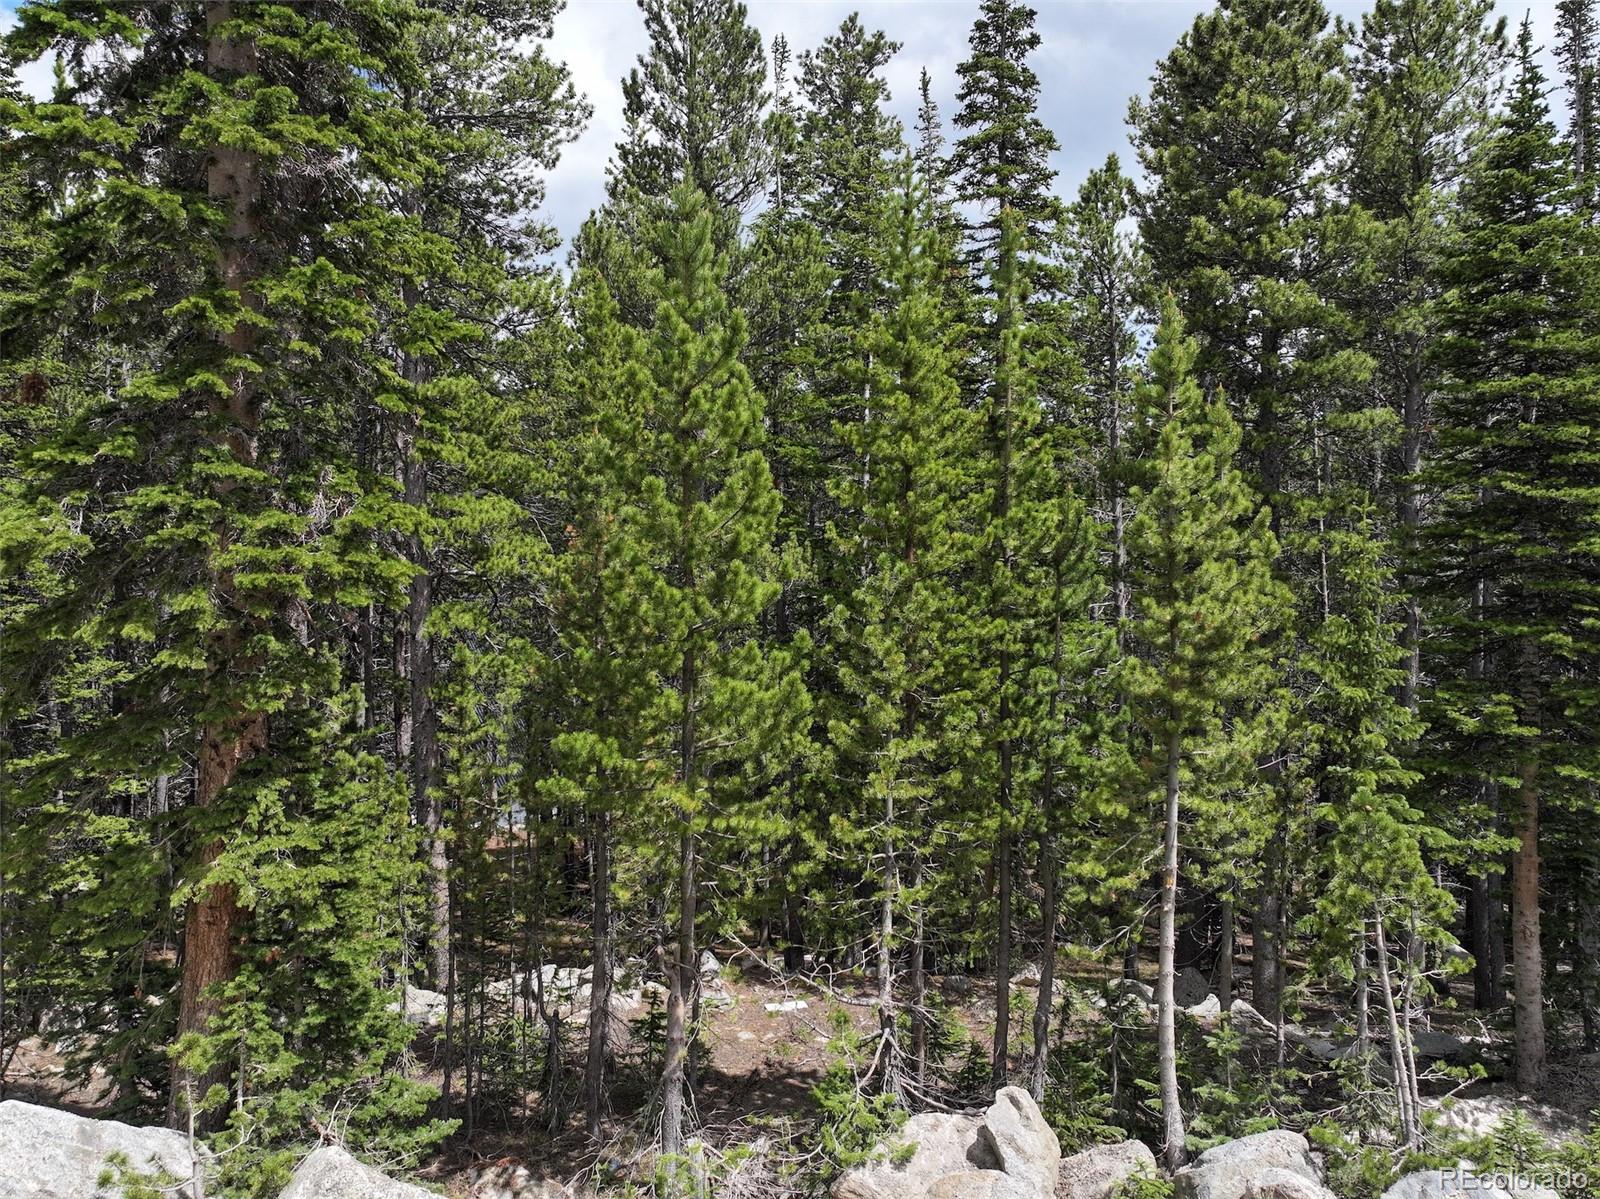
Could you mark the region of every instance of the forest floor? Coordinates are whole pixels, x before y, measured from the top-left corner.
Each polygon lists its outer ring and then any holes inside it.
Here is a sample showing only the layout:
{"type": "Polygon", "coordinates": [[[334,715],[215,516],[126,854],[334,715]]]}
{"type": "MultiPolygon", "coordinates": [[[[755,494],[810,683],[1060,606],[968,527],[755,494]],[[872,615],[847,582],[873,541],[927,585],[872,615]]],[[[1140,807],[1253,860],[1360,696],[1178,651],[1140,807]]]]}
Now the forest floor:
{"type": "MultiPolygon", "coordinates": [[[[743,967],[728,965],[705,988],[715,1000],[705,1005],[695,1116],[700,1135],[718,1147],[784,1137],[809,1125],[819,1112],[812,1091],[843,1053],[843,1033],[868,1034],[877,1026],[871,980],[858,971],[820,977],[786,977],[745,957],[743,967]]],[[[647,1008],[614,1017],[613,1036],[619,1063],[611,1093],[611,1142],[598,1155],[584,1136],[576,1095],[585,1028],[575,1020],[564,1025],[563,1074],[555,1120],[541,1101],[543,1078],[508,1087],[482,1085],[466,1109],[459,1070],[453,1087],[465,1125],[419,1174],[457,1199],[466,1199],[485,1176],[549,1179],[569,1183],[591,1177],[596,1170],[631,1176],[646,1155],[653,1071],[647,1008]]],[[[1468,1085],[1441,1081],[1431,1087],[1435,1100],[1449,1093],[1463,1100],[1463,1127],[1489,1112],[1513,1108],[1527,1113],[1548,1137],[1579,1136],[1600,1104],[1600,1054],[1555,1053],[1546,1092],[1533,1099],[1517,1095],[1504,1078],[1508,1029],[1470,1009],[1470,988],[1457,983],[1451,1004],[1430,1009],[1432,1030],[1461,1038],[1488,1070],[1488,1078],[1468,1085]]],[[[63,1049],[37,1037],[24,1041],[6,1070],[6,1096],[101,1116],[113,1096],[101,1073],[78,1085],[68,1080],[63,1049]]],[[[932,979],[949,1015],[980,1045],[992,1036],[995,1012],[992,981],[953,974],[932,979]]],[[[1103,992],[1110,976],[1101,962],[1067,960],[1057,986],[1086,995],[1103,992]]],[[[1309,1033],[1329,1032],[1344,1014],[1329,996],[1309,996],[1302,1006],[1302,1025],[1309,1033]]],[[[417,1072],[437,1084],[444,1079],[435,1038],[425,1032],[414,1045],[417,1072]]],[[[1014,1008],[1013,1025],[1020,1040],[1038,992],[1032,987],[1015,987],[1029,1014],[1014,1008]]],[[[1083,1036],[1102,1015],[1074,1008],[1073,1036],[1083,1036]]],[[[1272,1040],[1257,1038],[1245,1049],[1265,1061],[1275,1052],[1272,1040]]],[[[502,1063],[528,1047],[501,1046],[502,1063]]],[[[1142,965],[1141,976],[1153,980],[1152,963],[1142,965]]],[[[1576,1042],[1558,1035],[1555,1044],[1576,1042]]]]}

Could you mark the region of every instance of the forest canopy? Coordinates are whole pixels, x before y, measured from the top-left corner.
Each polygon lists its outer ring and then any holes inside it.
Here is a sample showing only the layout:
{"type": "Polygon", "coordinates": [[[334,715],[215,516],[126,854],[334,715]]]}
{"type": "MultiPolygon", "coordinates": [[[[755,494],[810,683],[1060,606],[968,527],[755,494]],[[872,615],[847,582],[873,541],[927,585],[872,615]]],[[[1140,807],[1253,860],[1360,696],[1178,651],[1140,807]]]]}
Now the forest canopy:
{"type": "MultiPolygon", "coordinates": [[[[1551,46],[1480,0],[1381,0],[1349,22],[1312,0],[1225,0],[1194,18],[1127,111],[1136,163],[1109,156],[1070,193],[1052,165],[1062,137],[1041,115],[1037,14],[1021,0],[978,0],[945,113],[926,68],[911,129],[889,107],[896,10],[865,8],[810,48],[764,38],[739,0],[638,0],[649,45],[627,77],[604,199],[565,246],[541,211],[547,178],[592,114],[550,38],[560,0],[27,1],[0,40],[0,1092],[204,1138],[216,1194],[273,1196],[318,1143],[442,1184],[496,1152],[558,1163],[602,1194],[820,1195],[917,1113],[970,1110],[1015,1085],[1037,1102],[1063,1150],[1140,1140],[1173,1172],[1207,1147],[1274,1127],[1308,1133],[1349,1199],[1374,1197],[1405,1167],[1469,1157],[1437,1121],[1441,1095],[1496,1086],[1561,1107],[1600,1051],[1600,232],[1595,0],[1559,0],[1551,46]],[[43,62],[54,79],[30,93],[18,71],[43,62]]],[[[1479,1165],[1548,1166],[1559,1154],[1515,1119],[1479,1165]]],[[[1558,1151],[1600,1173],[1600,1131],[1558,1151]]]]}

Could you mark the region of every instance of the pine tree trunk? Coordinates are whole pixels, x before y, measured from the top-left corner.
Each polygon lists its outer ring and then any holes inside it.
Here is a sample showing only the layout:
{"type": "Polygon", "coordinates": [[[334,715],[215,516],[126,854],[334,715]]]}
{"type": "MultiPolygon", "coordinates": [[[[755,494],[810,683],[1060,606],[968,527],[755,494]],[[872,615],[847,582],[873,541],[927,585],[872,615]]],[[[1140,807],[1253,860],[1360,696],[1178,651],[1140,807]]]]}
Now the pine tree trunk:
{"type": "MultiPolygon", "coordinates": [[[[416,573],[409,582],[406,638],[409,666],[410,763],[414,807],[422,816],[428,862],[429,923],[428,933],[430,976],[433,985],[441,990],[448,973],[450,927],[449,864],[443,793],[436,785],[439,761],[438,721],[434,698],[434,651],[427,625],[432,606],[432,581],[427,549],[419,535],[411,537],[409,551],[416,573]]],[[[420,510],[427,505],[428,469],[417,445],[421,421],[414,418],[403,448],[402,471],[405,503],[420,510]]],[[[422,378],[421,366],[410,366],[407,372],[415,383],[422,378]]]]}
{"type": "MultiPolygon", "coordinates": [[[[697,663],[693,646],[684,651],[681,674],[680,778],[689,798],[679,850],[680,898],[676,961],[671,972],[666,1018],[666,1038],[662,1085],[662,1152],[667,1155],[681,1154],[684,1140],[685,1093],[688,1085],[689,1019],[698,977],[696,918],[698,892],[696,836],[692,825],[698,766],[696,733],[697,663]]],[[[685,509],[691,503],[689,483],[686,479],[684,489],[685,509]]]]}
{"type": "MultiPolygon", "coordinates": [[[[996,865],[998,888],[997,936],[995,955],[995,992],[996,1014],[992,1060],[992,1083],[996,1089],[1005,1086],[1009,1072],[1009,1035],[1013,892],[1012,887],[1012,842],[1011,823],[1012,801],[1012,755],[1009,735],[1003,735],[1000,741],[999,829],[996,865]]],[[[1009,653],[1001,651],[999,720],[1003,729],[1009,726],[1009,653]]]]}
{"type": "MultiPolygon", "coordinates": [[[[1055,755],[1051,752],[1046,759],[1041,796],[1040,827],[1040,867],[1042,883],[1040,983],[1033,1019],[1033,1057],[1029,1091],[1037,1102],[1043,1100],[1049,1064],[1049,1037],[1057,940],[1058,900],[1057,830],[1054,806],[1056,783],[1055,755]]],[[[1055,560],[1052,632],[1052,686],[1048,710],[1048,729],[1055,730],[1057,721],[1062,667],[1062,562],[1055,560]]]]}
{"type": "Polygon", "coordinates": [[[1234,933],[1235,915],[1232,901],[1224,898],[1220,905],[1220,936],[1214,986],[1223,1011],[1230,1011],[1234,1000],[1234,933]]]}
{"type": "Polygon", "coordinates": [[[583,1096],[586,1132],[592,1142],[599,1140],[605,1109],[613,964],[610,899],[610,837],[609,818],[603,813],[595,817],[591,831],[592,876],[591,881],[591,927],[592,945],[591,990],[583,1096]]]}
{"type": "MultiPolygon", "coordinates": [[[[221,1006],[215,990],[231,978],[236,968],[236,941],[245,917],[232,884],[202,884],[185,909],[177,1038],[205,1032],[221,1006]]],[[[212,148],[206,168],[207,195],[227,210],[227,226],[217,245],[217,270],[222,281],[248,310],[260,307],[252,288],[255,266],[253,250],[260,231],[261,174],[257,153],[221,144],[212,148]]],[[[213,806],[244,764],[267,749],[268,727],[264,712],[244,712],[206,725],[202,730],[196,770],[195,806],[203,810],[213,806]]],[[[213,416],[223,425],[222,441],[236,463],[255,465],[259,411],[250,372],[239,370],[228,381],[228,394],[211,402],[213,416]]],[[[206,6],[206,68],[208,76],[222,83],[257,71],[257,50],[253,40],[236,41],[217,31],[236,15],[230,0],[214,0],[206,6]]],[[[201,1074],[174,1058],[167,1108],[167,1123],[178,1129],[189,1123],[211,1085],[227,1081],[230,1065],[220,1061],[201,1074]]],[[[225,678],[242,667],[248,633],[235,614],[214,640],[210,653],[215,676],[225,678]]],[[[242,321],[220,339],[231,355],[249,355],[256,341],[253,325],[242,321]]],[[[212,585],[227,620],[235,610],[236,585],[230,571],[213,569],[212,585]]],[[[214,839],[200,850],[202,877],[223,852],[223,842],[214,839]]],[[[224,521],[217,527],[218,556],[227,550],[231,534],[224,521]]],[[[203,1117],[197,1126],[206,1131],[214,1126],[215,1117],[203,1117]]],[[[226,480],[215,485],[220,494],[233,488],[226,480]]]]}
{"type": "Polygon", "coordinates": [[[1521,769],[1519,844],[1514,856],[1512,898],[1513,969],[1515,1009],[1515,1076],[1519,1089],[1533,1095],[1543,1087],[1545,1068],[1545,1036],[1543,1019],[1542,954],[1540,935],[1540,885],[1538,764],[1530,755],[1521,769]]]}
{"type": "Polygon", "coordinates": [[[1411,1071],[1411,1059],[1408,1047],[1409,1038],[1402,1030],[1401,1014],[1396,1005],[1391,970],[1391,960],[1387,948],[1381,917],[1375,926],[1379,983],[1388,1025],[1391,1056],[1403,1140],[1408,1147],[1416,1148],[1420,1142],[1420,1126],[1411,1071]]]}
{"type": "Polygon", "coordinates": [[[1174,730],[1168,734],[1158,974],[1157,981],[1159,1082],[1164,1134],[1162,1161],[1169,1172],[1178,1169],[1186,1160],[1185,1133],[1178,1079],[1174,993],[1176,946],[1176,917],[1179,849],[1179,817],[1180,735],[1174,730]]]}
{"type": "Polygon", "coordinates": [[[878,983],[879,1055],[882,1073],[880,1090],[885,1093],[896,1093],[898,1068],[896,1042],[896,1016],[893,991],[893,958],[894,906],[897,896],[899,880],[893,831],[896,817],[893,785],[887,789],[884,801],[884,858],[885,874],[880,900],[880,917],[877,960],[878,983]]]}
{"type": "Polygon", "coordinates": [[[922,857],[918,853],[913,870],[912,888],[917,897],[915,901],[911,967],[909,985],[912,1014],[912,1050],[914,1078],[919,1090],[926,1085],[928,1061],[928,1022],[925,1008],[927,979],[925,956],[923,900],[921,890],[923,875],[922,857]]]}
{"type": "Polygon", "coordinates": [[[1278,992],[1281,947],[1278,942],[1281,922],[1281,897],[1278,891],[1283,850],[1279,830],[1268,843],[1261,887],[1258,892],[1252,920],[1252,987],[1255,1006],[1270,1020],[1281,1024],[1281,997],[1278,992]]]}
{"type": "Polygon", "coordinates": [[[1479,873],[1470,877],[1466,906],[1468,925],[1468,946],[1474,960],[1473,973],[1474,1007],[1480,1010],[1491,1010],[1499,1006],[1498,982],[1493,973],[1494,958],[1491,913],[1490,881],[1487,873],[1479,873]]]}

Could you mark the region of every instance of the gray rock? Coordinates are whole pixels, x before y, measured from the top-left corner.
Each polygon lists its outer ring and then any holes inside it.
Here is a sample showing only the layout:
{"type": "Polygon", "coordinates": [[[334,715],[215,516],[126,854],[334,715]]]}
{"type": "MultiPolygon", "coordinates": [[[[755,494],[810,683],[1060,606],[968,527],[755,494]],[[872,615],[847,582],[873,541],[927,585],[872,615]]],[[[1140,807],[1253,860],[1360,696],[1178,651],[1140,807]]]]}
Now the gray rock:
{"type": "Polygon", "coordinates": [[[1149,1004],[1154,1003],[1155,999],[1154,988],[1148,984],[1135,979],[1122,978],[1117,980],[1112,987],[1112,994],[1114,999],[1119,999],[1126,995],[1133,995],[1143,1002],[1149,1004]]]}
{"type": "Polygon", "coordinates": [[[1157,1163],[1152,1151],[1140,1141],[1126,1141],[1121,1143],[1097,1146],[1062,1159],[1058,1177],[1058,1199],[1110,1199],[1127,1179],[1141,1174],[1150,1177],[1157,1176],[1157,1163]]]}
{"type": "Polygon", "coordinates": [[[1010,1086],[1001,1090],[983,1117],[937,1113],[919,1113],[908,1120],[884,1156],[891,1159],[899,1147],[915,1146],[905,1161],[883,1160],[850,1170],[833,1183],[830,1193],[833,1199],[1053,1199],[1060,1145],[1028,1093],[1010,1086]]]}
{"type": "Polygon", "coordinates": [[[708,950],[704,950],[700,958],[699,971],[702,978],[707,978],[719,975],[722,969],[722,964],[715,954],[708,950]]]}
{"type": "Polygon", "coordinates": [[[1268,1167],[1247,1181],[1246,1199],[1334,1199],[1332,1192],[1319,1182],[1307,1178],[1295,1171],[1278,1167],[1268,1167]]]}
{"type": "Polygon", "coordinates": [[[300,1163],[279,1199],[437,1199],[436,1195],[424,1188],[392,1179],[375,1169],[360,1162],[343,1149],[335,1146],[324,1146],[315,1150],[300,1163]]]}
{"type": "Polygon", "coordinates": [[[900,1165],[885,1161],[854,1168],[837,1179],[829,1192],[834,1199],[922,1199],[937,1179],[977,1168],[988,1168],[991,1163],[985,1152],[977,1147],[977,1133],[980,1122],[976,1117],[939,1113],[921,1113],[908,1119],[895,1139],[896,1146],[915,1145],[912,1155],[900,1165]]]}
{"type": "Polygon", "coordinates": [[[1035,1199],[1037,1192],[1017,1180],[992,1170],[968,1170],[936,1179],[925,1193],[926,1199],[1035,1199]]]}
{"type": "Polygon", "coordinates": [[[1205,1151],[1190,1165],[1178,1171],[1173,1180],[1175,1199],[1246,1199],[1250,1181],[1270,1169],[1282,1169],[1294,1173],[1311,1182],[1320,1184],[1321,1179],[1311,1157],[1309,1145],[1301,1134],[1285,1130],[1273,1130],[1222,1144],[1205,1151]]]}
{"type": "Polygon", "coordinates": [[[941,982],[942,989],[948,994],[957,997],[963,997],[970,996],[975,991],[975,984],[968,975],[946,975],[941,982]]]}
{"type": "Polygon", "coordinates": [[[1467,1045],[1460,1039],[1450,1034],[1432,1030],[1415,1030],[1412,1035],[1416,1056],[1424,1059],[1453,1061],[1467,1057],[1467,1045]]]}
{"type": "Polygon", "coordinates": [[[1004,1174],[1032,1185],[1040,1195],[1050,1196],[1055,1191],[1061,1156],[1058,1138],[1027,1091],[1015,1086],[1001,1088],[986,1112],[979,1133],[979,1139],[988,1146],[1004,1174]]]}
{"type": "Polygon", "coordinates": [[[137,1127],[111,1120],[97,1120],[16,1100],[0,1101],[0,1192],[8,1199],[112,1199],[123,1195],[117,1170],[107,1164],[112,1154],[125,1158],[120,1181],[149,1178],[168,1184],[183,1184],[165,1193],[175,1199],[199,1199],[204,1189],[202,1160],[195,1156],[185,1135],[165,1128],[137,1127]],[[103,1174],[110,1185],[100,1185],[103,1174]]]}
{"type": "Polygon", "coordinates": [[[1184,1008],[1188,1015],[1198,1018],[1214,1018],[1220,1016],[1222,1011],[1220,1001],[1217,996],[1209,994],[1200,1002],[1184,1008]]]}
{"type": "Polygon", "coordinates": [[[1010,980],[1012,987],[1021,987],[1038,988],[1042,981],[1042,973],[1041,966],[1036,963],[1028,963],[1015,975],[1010,980]]]}
{"type": "Polygon", "coordinates": [[[1177,1006],[1186,1008],[1202,1003],[1210,993],[1209,981],[1204,974],[1192,967],[1187,967],[1175,973],[1174,982],[1174,1000],[1177,1006]]]}
{"type": "MultiPolygon", "coordinates": [[[[1229,1012],[1230,1020],[1238,1030],[1244,1033],[1276,1037],[1277,1033],[1277,1026],[1245,1000],[1235,998],[1232,1003],[1229,1012]]],[[[1289,1037],[1287,1025],[1284,1036],[1289,1037]]]]}
{"type": "Polygon", "coordinates": [[[1416,1171],[1399,1179],[1385,1191],[1382,1199],[1443,1199],[1447,1196],[1470,1195],[1475,1199],[1508,1199],[1505,1192],[1496,1187],[1488,1185],[1474,1174],[1470,1163],[1460,1162],[1455,1169],[1437,1169],[1416,1171]]]}
{"type": "Polygon", "coordinates": [[[400,1009],[406,1022],[415,1026],[425,1028],[437,1027],[445,1023],[446,997],[441,993],[409,985],[405,987],[400,1009]]]}

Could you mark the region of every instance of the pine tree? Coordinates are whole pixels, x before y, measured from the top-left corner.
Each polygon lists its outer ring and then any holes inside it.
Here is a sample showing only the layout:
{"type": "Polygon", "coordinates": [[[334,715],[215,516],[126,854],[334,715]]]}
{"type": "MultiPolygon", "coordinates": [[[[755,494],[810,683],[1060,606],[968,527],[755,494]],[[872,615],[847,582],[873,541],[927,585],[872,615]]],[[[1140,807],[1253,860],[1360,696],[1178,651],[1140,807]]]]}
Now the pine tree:
{"type": "Polygon", "coordinates": [[[1430,531],[1436,610],[1445,647],[1437,719],[1470,736],[1483,760],[1504,764],[1495,773],[1515,792],[1512,915],[1517,1085],[1532,1092],[1542,1081],[1545,1066],[1540,881],[1540,814],[1548,802],[1585,802],[1584,785],[1594,779],[1596,642],[1593,615],[1600,593],[1591,534],[1600,487],[1590,447],[1596,435],[1595,381],[1600,347],[1593,324],[1596,261],[1583,216],[1573,208],[1571,177],[1544,99],[1545,86],[1526,21],[1517,40],[1517,72],[1506,111],[1474,160],[1463,193],[1460,226],[1443,267],[1450,289],[1443,304],[1444,335],[1437,354],[1447,377],[1439,406],[1440,452],[1431,477],[1440,494],[1437,524],[1430,531]],[[1480,655],[1493,664],[1486,672],[1467,668],[1480,655]]]}
{"type": "Polygon", "coordinates": [[[891,304],[862,335],[862,388],[873,400],[840,434],[860,469],[842,473],[835,486],[840,512],[832,537],[863,564],[861,577],[827,622],[827,645],[838,659],[842,703],[828,730],[844,768],[859,785],[859,807],[834,819],[834,844],[859,843],[863,857],[876,863],[879,1046],[874,1052],[874,1087],[899,1096],[910,1072],[917,1092],[927,1085],[929,1034],[926,1011],[922,906],[934,872],[948,867],[927,851],[949,840],[943,828],[958,788],[959,743],[971,692],[964,649],[971,622],[959,583],[971,563],[976,427],[963,405],[952,372],[949,321],[938,300],[939,258],[930,202],[908,160],[902,166],[894,249],[885,286],[891,304]],[[894,990],[902,959],[910,961],[910,995],[902,1001],[894,990]],[[900,1005],[908,1000],[912,1040],[909,1050],[900,1040],[900,1005]]]}
{"type": "Polygon", "coordinates": [[[1117,156],[1110,155],[1103,166],[1089,173],[1069,211],[1066,236],[1071,272],[1067,292],[1073,308],[1072,336],[1085,371],[1100,464],[1094,483],[1097,505],[1111,533],[1111,579],[1114,621],[1120,625],[1129,615],[1128,589],[1124,573],[1126,512],[1123,459],[1136,343],[1134,327],[1146,287],[1146,265],[1136,240],[1123,231],[1136,199],[1132,182],[1122,174],[1117,156]]]}
{"type": "Polygon", "coordinates": [[[759,32],[749,24],[746,6],[738,0],[639,0],[651,46],[623,82],[625,129],[610,176],[610,195],[614,202],[631,195],[665,198],[676,185],[685,181],[702,192],[718,211],[738,214],[761,191],[766,155],[760,116],[768,101],[765,58],[759,32]]]}
{"type": "Polygon", "coordinates": [[[1206,400],[1192,374],[1199,351],[1168,296],[1150,365],[1151,381],[1140,389],[1139,411],[1159,432],[1148,466],[1148,482],[1131,493],[1136,512],[1127,534],[1135,612],[1128,630],[1128,694],[1136,719],[1161,755],[1157,785],[1165,790],[1160,957],[1157,991],[1164,1162],[1173,1170],[1185,1162],[1185,1134],[1178,1080],[1173,983],[1185,779],[1193,791],[1229,757],[1249,756],[1252,739],[1240,735],[1264,697],[1271,662],[1267,644],[1290,607],[1286,589],[1271,573],[1277,545],[1258,497],[1235,463],[1241,433],[1221,399],[1206,400]]]}
{"type": "Polygon", "coordinates": [[[1002,215],[1007,209],[1017,214],[1024,243],[1037,248],[1049,244],[1061,215],[1061,204],[1050,192],[1056,174],[1049,157],[1060,148],[1057,139],[1037,115],[1040,83],[1028,60],[1042,42],[1034,26],[1036,11],[1017,0],[984,0],[971,32],[969,56],[957,68],[960,84],[954,125],[967,132],[953,145],[950,166],[956,199],[979,207],[981,214],[970,230],[973,259],[988,266],[1002,235],[1002,215]]]}
{"type": "MultiPolygon", "coordinates": [[[[1305,453],[1340,398],[1360,394],[1372,364],[1353,342],[1347,298],[1366,269],[1368,223],[1360,212],[1339,208],[1329,176],[1349,95],[1342,41],[1319,0],[1232,0],[1199,17],[1157,70],[1148,100],[1135,102],[1129,113],[1150,185],[1140,201],[1140,230],[1156,282],[1173,289],[1199,343],[1197,370],[1203,385],[1226,396],[1244,430],[1247,460],[1279,536],[1305,518],[1304,498],[1315,495],[1321,466],[1305,453]]],[[[1282,746],[1263,763],[1279,795],[1252,905],[1254,1003],[1271,1018],[1279,1018],[1284,980],[1283,941],[1290,928],[1289,843],[1297,834],[1299,746],[1282,746]]],[[[1311,575],[1312,564],[1287,558],[1279,570],[1302,579],[1311,575]]],[[[1291,708],[1305,690],[1285,688],[1284,705],[1291,708]]],[[[1289,628],[1296,633],[1312,619],[1309,612],[1289,628]]]]}
{"type": "Polygon", "coordinates": [[[1600,153],[1597,124],[1600,120],[1600,97],[1596,96],[1599,44],[1594,0],[1557,0],[1557,55],[1564,78],[1569,104],[1569,137],[1573,172],[1587,198],[1593,194],[1592,179],[1596,172],[1595,154],[1600,153]]]}
{"type": "Polygon", "coordinates": [[[761,403],[740,360],[745,323],[720,290],[727,262],[714,248],[714,212],[699,191],[682,184],[672,193],[670,214],[655,226],[657,308],[651,332],[636,347],[636,365],[624,378],[628,393],[599,409],[607,439],[598,494],[619,503],[609,556],[632,586],[601,585],[599,598],[632,621],[635,658],[619,668],[639,694],[617,696],[615,702],[638,713],[636,733],[645,753],[638,809],[627,817],[647,826],[646,843],[675,852],[657,868],[674,880],[678,898],[673,952],[666,962],[669,990],[662,1086],[662,1151],[670,1158],[683,1151],[692,1017],[699,975],[698,935],[702,841],[709,829],[725,835],[760,817],[747,809],[784,762],[782,754],[805,722],[807,701],[792,651],[758,641],[757,622],[779,595],[773,541],[781,503],[760,449],[761,403]]]}

